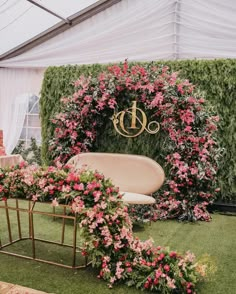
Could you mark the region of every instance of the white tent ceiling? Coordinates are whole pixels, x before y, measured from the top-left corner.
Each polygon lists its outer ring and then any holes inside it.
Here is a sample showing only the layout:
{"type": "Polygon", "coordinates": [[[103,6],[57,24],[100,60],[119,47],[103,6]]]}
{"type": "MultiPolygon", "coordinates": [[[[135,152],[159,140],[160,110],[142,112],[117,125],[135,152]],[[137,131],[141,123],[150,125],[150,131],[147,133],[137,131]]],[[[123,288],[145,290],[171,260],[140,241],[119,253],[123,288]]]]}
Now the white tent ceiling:
{"type": "Polygon", "coordinates": [[[193,59],[236,58],[236,0],[112,0],[40,0],[35,0],[51,9],[65,18],[73,14],[78,13],[70,17],[72,25],[64,24],[61,20],[38,8],[33,6],[26,0],[0,0],[0,129],[4,130],[7,150],[17,142],[18,138],[14,131],[21,128],[18,118],[13,113],[21,113],[23,117],[26,110],[22,103],[22,97],[27,97],[27,93],[39,94],[44,72],[49,65],[85,64],[117,62],[123,61],[127,58],[131,61],[146,61],[172,59],[193,59]],[[32,40],[25,45],[19,45],[30,39],[32,40]],[[3,54],[11,49],[11,55],[3,54]],[[41,33],[41,38],[35,36],[41,33]],[[15,46],[21,46],[16,51],[15,46]],[[45,30],[50,33],[45,34],[45,30]]]}
{"type": "MultiPolygon", "coordinates": [[[[26,67],[30,68],[45,67],[52,65],[81,64],[116,62],[126,59],[140,61],[164,59],[223,58],[236,58],[236,0],[145,0],[121,0],[112,6],[100,12],[59,34],[44,42],[16,57],[0,61],[0,67],[26,67]]],[[[14,0],[10,0],[1,4],[0,13],[9,2],[8,8],[4,14],[12,12],[21,4],[21,11],[16,10],[22,16],[13,23],[0,18],[1,22],[10,24],[0,32],[1,46],[2,50],[6,50],[26,39],[54,24],[58,20],[46,12],[42,11],[37,7],[33,7],[27,0],[19,0],[16,5],[14,0]],[[21,12],[28,9],[23,16],[21,12]],[[19,28],[18,32],[15,27],[19,28]]],[[[101,2],[115,2],[111,0],[90,1],[56,0],[47,1],[43,0],[39,2],[51,4],[52,9],[66,17],[79,9],[83,9],[86,5],[101,2]]]]}
{"type": "MultiPolygon", "coordinates": [[[[51,27],[61,21],[60,19],[47,12],[40,8],[25,0],[0,0],[0,55],[12,49],[51,27]]],[[[96,0],[34,0],[65,18],[66,18],[98,1],[96,0]]]]}

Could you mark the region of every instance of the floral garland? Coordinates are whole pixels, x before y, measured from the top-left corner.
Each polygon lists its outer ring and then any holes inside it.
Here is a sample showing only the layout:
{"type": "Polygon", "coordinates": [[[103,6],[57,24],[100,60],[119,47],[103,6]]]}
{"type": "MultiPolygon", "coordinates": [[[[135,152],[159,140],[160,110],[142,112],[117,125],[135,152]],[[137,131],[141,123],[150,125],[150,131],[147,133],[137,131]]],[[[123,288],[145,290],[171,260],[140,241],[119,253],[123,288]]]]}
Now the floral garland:
{"type": "Polygon", "coordinates": [[[5,200],[13,197],[30,199],[34,201],[52,201],[53,205],[57,206],[59,202],[70,204],[73,212],[77,214],[82,236],[84,237],[83,254],[91,256],[93,265],[99,269],[98,277],[108,281],[109,288],[116,282],[123,281],[129,286],[135,286],[140,289],[145,289],[162,293],[196,293],[195,287],[197,282],[202,279],[206,272],[206,266],[199,263],[194,263],[195,257],[190,251],[183,255],[158,246],[154,246],[151,239],[143,242],[133,235],[131,222],[127,208],[124,204],[118,188],[113,185],[109,179],[98,173],[85,170],[75,174],[66,167],[61,169],[53,167],[45,168],[21,165],[10,169],[0,170],[0,199],[5,200]]]}
{"type": "Polygon", "coordinates": [[[126,62],[121,66],[115,65],[108,68],[107,72],[101,73],[97,78],[85,77],[81,76],[75,83],[75,92],[72,97],[62,98],[62,112],[56,115],[52,121],[55,126],[55,132],[54,137],[50,144],[50,149],[55,159],[64,163],[73,155],[91,150],[95,140],[104,124],[120,106],[130,107],[131,100],[136,99],[137,103],[141,104],[143,109],[150,112],[153,119],[160,123],[162,132],[167,135],[161,152],[166,156],[166,164],[167,180],[163,190],[157,194],[157,205],[151,219],[162,219],[174,217],[181,219],[209,221],[210,217],[206,209],[207,205],[213,201],[216,194],[219,190],[216,185],[216,177],[218,161],[222,150],[218,147],[215,135],[217,128],[218,116],[212,115],[210,109],[206,108],[205,101],[189,81],[180,79],[176,72],[170,73],[167,67],[157,68],[151,65],[144,67],[138,65],[130,67],[126,62]]]}

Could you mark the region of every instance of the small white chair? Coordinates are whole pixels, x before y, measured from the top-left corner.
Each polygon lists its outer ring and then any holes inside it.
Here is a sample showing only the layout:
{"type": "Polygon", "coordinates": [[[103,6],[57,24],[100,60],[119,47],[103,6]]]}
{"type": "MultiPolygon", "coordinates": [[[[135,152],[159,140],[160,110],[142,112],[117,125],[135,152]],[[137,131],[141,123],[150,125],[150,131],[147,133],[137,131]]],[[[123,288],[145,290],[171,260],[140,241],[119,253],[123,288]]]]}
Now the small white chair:
{"type": "Polygon", "coordinates": [[[155,204],[155,199],[149,195],[157,191],[163,184],[165,177],[162,167],[156,162],[148,157],[137,155],[110,153],[80,153],[70,159],[67,163],[75,170],[79,170],[85,167],[94,171],[96,170],[101,173],[107,178],[110,178],[115,186],[119,187],[121,192],[123,195],[123,202],[130,204],[155,204]]]}

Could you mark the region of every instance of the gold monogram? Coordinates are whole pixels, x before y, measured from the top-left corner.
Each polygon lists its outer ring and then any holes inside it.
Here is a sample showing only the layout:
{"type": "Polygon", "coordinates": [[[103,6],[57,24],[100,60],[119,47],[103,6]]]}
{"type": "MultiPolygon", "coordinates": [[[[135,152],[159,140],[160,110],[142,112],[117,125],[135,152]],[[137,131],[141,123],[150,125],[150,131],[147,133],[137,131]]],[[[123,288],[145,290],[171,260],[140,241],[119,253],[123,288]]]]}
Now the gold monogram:
{"type": "Polygon", "coordinates": [[[147,117],[143,110],[139,108],[137,108],[137,103],[136,101],[132,101],[132,107],[114,114],[112,118],[113,124],[116,131],[121,135],[125,137],[134,137],[139,136],[145,129],[148,133],[153,134],[157,133],[160,129],[160,125],[159,123],[155,121],[149,122],[148,126],[147,123],[147,117]],[[127,128],[131,130],[131,132],[126,129],[125,126],[125,118],[127,122],[127,118],[131,119],[131,126],[127,128]],[[153,125],[157,126],[156,127],[155,129],[151,129],[152,124],[153,125]],[[147,129],[146,127],[147,124],[147,129]]]}

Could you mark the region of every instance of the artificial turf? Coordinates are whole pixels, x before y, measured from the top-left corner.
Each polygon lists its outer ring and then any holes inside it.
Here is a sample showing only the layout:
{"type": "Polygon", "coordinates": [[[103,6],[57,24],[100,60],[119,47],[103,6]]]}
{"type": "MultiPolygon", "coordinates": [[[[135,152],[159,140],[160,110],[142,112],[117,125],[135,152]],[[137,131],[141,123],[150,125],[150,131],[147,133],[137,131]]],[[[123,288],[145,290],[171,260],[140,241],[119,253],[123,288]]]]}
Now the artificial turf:
{"type": "MultiPolygon", "coordinates": [[[[212,214],[212,222],[184,223],[180,223],[176,221],[159,221],[143,227],[135,227],[133,232],[143,240],[152,237],[156,245],[168,247],[172,250],[176,250],[182,252],[189,250],[196,254],[197,258],[206,258],[212,265],[212,273],[206,281],[198,285],[198,293],[207,294],[236,294],[236,217],[217,214],[212,214]]],[[[124,285],[118,285],[111,289],[108,288],[106,282],[97,279],[97,271],[89,266],[87,269],[72,270],[6,255],[0,254],[0,281],[12,283],[44,291],[49,293],[62,294],[73,294],[77,293],[98,294],[114,293],[118,294],[129,293],[143,293],[135,288],[129,288],[124,285]]],[[[61,221],[58,219],[54,220],[50,217],[41,215],[35,215],[34,219],[36,236],[47,239],[60,241],[61,231],[61,221]]],[[[69,265],[71,261],[71,252],[68,248],[64,249],[55,245],[50,245],[40,242],[36,242],[37,257],[45,257],[51,260],[58,261],[69,265]]],[[[21,241],[7,248],[6,250],[31,255],[31,241],[21,241]]],[[[8,236],[4,210],[0,208],[0,231],[2,243],[7,242],[8,236]]],[[[65,237],[68,244],[72,241],[72,231],[73,227],[71,222],[67,220],[65,237]]],[[[25,213],[21,213],[22,230],[24,235],[28,233],[28,215],[25,213]]],[[[17,237],[16,215],[15,212],[10,212],[10,219],[12,224],[14,237],[17,237]]],[[[50,206],[43,204],[39,204],[42,210],[53,210],[50,206]]]]}

